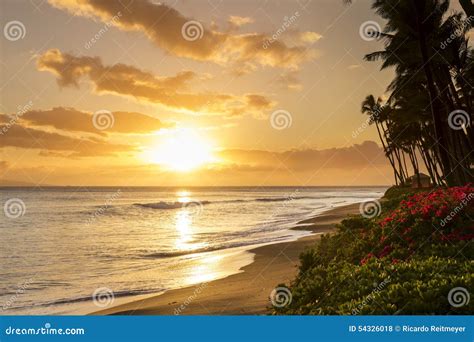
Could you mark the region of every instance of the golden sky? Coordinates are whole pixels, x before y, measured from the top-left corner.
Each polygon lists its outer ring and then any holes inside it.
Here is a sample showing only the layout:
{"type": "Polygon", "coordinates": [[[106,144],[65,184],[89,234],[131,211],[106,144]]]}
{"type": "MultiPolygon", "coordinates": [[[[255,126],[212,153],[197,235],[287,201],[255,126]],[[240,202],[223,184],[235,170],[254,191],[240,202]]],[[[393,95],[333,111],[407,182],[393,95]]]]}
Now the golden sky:
{"type": "Polygon", "coordinates": [[[380,64],[362,61],[363,54],[382,48],[380,42],[362,39],[359,28],[368,20],[384,25],[370,10],[370,1],[360,1],[348,6],[337,0],[261,1],[240,0],[166,1],[130,0],[52,0],[40,2],[6,0],[0,5],[3,34],[1,38],[0,169],[2,184],[67,185],[344,185],[392,184],[391,170],[384,157],[374,127],[367,127],[366,118],[360,112],[360,103],[367,94],[382,95],[392,75],[390,71],[379,71],[380,64]]]}

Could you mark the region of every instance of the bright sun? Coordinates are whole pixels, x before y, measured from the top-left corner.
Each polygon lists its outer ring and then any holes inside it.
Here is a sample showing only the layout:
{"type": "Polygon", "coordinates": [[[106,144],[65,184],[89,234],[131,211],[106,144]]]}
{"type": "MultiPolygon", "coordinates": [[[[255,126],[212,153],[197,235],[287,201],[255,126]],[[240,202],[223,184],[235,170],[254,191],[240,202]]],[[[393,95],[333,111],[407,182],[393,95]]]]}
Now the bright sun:
{"type": "Polygon", "coordinates": [[[199,135],[194,131],[189,129],[184,130],[172,131],[171,135],[165,138],[149,150],[145,152],[144,158],[150,162],[162,165],[174,171],[184,172],[193,170],[205,164],[214,162],[215,160],[212,151],[212,147],[210,143],[199,135]]]}

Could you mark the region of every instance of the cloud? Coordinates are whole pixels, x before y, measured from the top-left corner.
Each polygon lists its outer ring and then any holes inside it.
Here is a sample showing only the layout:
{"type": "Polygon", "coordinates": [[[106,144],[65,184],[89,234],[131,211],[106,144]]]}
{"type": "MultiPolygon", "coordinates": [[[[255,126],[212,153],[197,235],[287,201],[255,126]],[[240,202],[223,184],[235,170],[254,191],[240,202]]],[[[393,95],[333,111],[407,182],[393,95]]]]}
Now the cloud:
{"type": "Polygon", "coordinates": [[[281,152],[277,152],[257,150],[225,150],[221,152],[220,157],[224,160],[228,160],[230,164],[244,165],[251,170],[256,167],[262,170],[272,170],[276,168],[288,169],[295,172],[306,171],[314,171],[320,168],[329,169],[340,169],[351,170],[363,168],[369,165],[374,166],[386,166],[387,162],[382,148],[372,141],[366,141],[361,144],[357,144],[352,146],[341,148],[335,148],[320,150],[311,149],[301,150],[293,150],[281,152]]]}
{"type": "Polygon", "coordinates": [[[238,28],[247,24],[253,23],[254,21],[252,18],[248,17],[234,16],[230,16],[228,20],[228,22],[231,26],[233,28],[238,28]]]}
{"type": "MultiPolygon", "coordinates": [[[[17,123],[7,129],[0,140],[0,148],[11,147],[40,150],[44,153],[55,153],[58,155],[72,157],[95,156],[112,155],[118,153],[135,151],[135,147],[131,145],[115,144],[110,143],[102,139],[78,137],[60,134],[56,132],[50,132],[20,125],[17,123]]],[[[0,124],[0,132],[4,126],[0,124]]]]}
{"type": "Polygon", "coordinates": [[[361,66],[360,64],[351,64],[353,65],[349,65],[347,68],[347,69],[352,70],[358,69],[362,67],[361,66]]]}
{"type": "Polygon", "coordinates": [[[170,127],[170,124],[164,124],[158,119],[140,113],[132,112],[122,112],[120,111],[112,112],[114,124],[105,131],[101,131],[96,128],[93,123],[93,114],[80,111],[73,108],[58,107],[48,110],[30,110],[21,116],[21,120],[31,126],[48,126],[57,129],[72,132],[84,132],[102,135],[109,133],[119,133],[142,134],[154,132],[166,127],[170,127]]]}
{"type": "MultiPolygon", "coordinates": [[[[57,8],[65,10],[75,15],[94,18],[115,26],[122,30],[143,32],[152,42],[169,53],[179,57],[184,57],[202,61],[209,61],[221,64],[242,64],[255,66],[265,66],[294,69],[298,69],[302,63],[316,58],[315,51],[304,44],[290,46],[282,42],[276,41],[266,49],[263,48],[264,42],[270,39],[268,35],[260,33],[239,34],[231,32],[221,32],[203,25],[194,21],[194,29],[199,39],[190,41],[184,38],[182,31],[183,27],[192,20],[168,5],[161,3],[153,3],[147,0],[136,0],[127,2],[103,0],[49,0],[50,4],[57,8]],[[117,17],[120,12],[120,19],[112,21],[113,17],[117,17]]],[[[249,22],[249,18],[231,17],[233,24],[241,25],[249,22]]],[[[306,42],[314,42],[317,37],[313,34],[305,33],[306,42]]]]}
{"type": "MultiPolygon", "coordinates": [[[[362,144],[335,149],[290,151],[282,152],[242,150],[226,150],[221,152],[221,156],[229,159],[227,163],[214,165],[189,173],[176,173],[161,169],[159,165],[147,164],[120,163],[120,159],[109,160],[95,159],[93,165],[87,164],[81,160],[70,160],[68,163],[54,166],[55,172],[41,170],[38,164],[33,170],[24,165],[16,165],[14,169],[8,171],[12,179],[29,175],[46,183],[58,185],[75,185],[73,184],[140,186],[160,185],[171,186],[187,186],[191,184],[198,184],[202,186],[251,185],[260,186],[283,185],[291,186],[328,185],[376,185],[392,183],[392,170],[381,149],[373,142],[366,142],[362,144]]],[[[30,181],[27,177],[16,181],[30,181]]]]}
{"type": "Polygon", "coordinates": [[[240,96],[230,94],[209,92],[195,93],[189,91],[189,82],[197,78],[196,73],[189,71],[183,71],[174,76],[166,77],[158,77],[153,74],[125,64],[117,64],[110,66],[104,66],[100,58],[96,57],[77,57],[60,51],[52,48],[37,58],[37,69],[51,72],[56,75],[60,86],[79,86],[79,81],[84,77],[88,77],[98,93],[107,93],[125,96],[131,96],[137,99],[164,106],[172,110],[188,112],[195,114],[202,114],[232,116],[251,114],[257,117],[263,117],[265,112],[273,106],[272,102],[261,95],[251,94],[240,96]]]}
{"type": "Polygon", "coordinates": [[[276,83],[282,87],[284,89],[289,90],[293,90],[297,91],[302,90],[303,87],[301,82],[296,72],[292,71],[287,71],[289,72],[284,72],[280,74],[276,80],[276,83]]]}
{"type": "Polygon", "coordinates": [[[0,172],[2,172],[2,173],[6,171],[9,167],[9,163],[6,161],[0,161],[0,172]]]}
{"type": "Polygon", "coordinates": [[[314,43],[321,39],[323,36],[315,32],[309,31],[304,31],[306,32],[301,32],[299,33],[299,37],[300,41],[308,43],[314,43]]]}
{"type": "Polygon", "coordinates": [[[313,44],[323,38],[322,34],[312,31],[300,31],[295,28],[291,27],[291,28],[284,30],[279,36],[279,31],[277,31],[278,40],[279,38],[286,42],[290,41],[294,44],[305,45],[305,46],[313,44]]]}

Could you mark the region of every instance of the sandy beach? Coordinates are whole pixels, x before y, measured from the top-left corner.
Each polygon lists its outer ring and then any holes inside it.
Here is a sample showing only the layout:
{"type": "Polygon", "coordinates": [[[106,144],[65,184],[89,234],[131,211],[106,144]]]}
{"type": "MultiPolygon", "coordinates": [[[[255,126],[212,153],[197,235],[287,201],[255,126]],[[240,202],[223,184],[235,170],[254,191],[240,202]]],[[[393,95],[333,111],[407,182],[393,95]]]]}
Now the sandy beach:
{"type": "Polygon", "coordinates": [[[335,229],[335,225],[348,215],[358,213],[359,203],[333,209],[323,214],[302,222],[309,225],[299,229],[310,230],[317,234],[302,238],[296,241],[269,245],[256,248],[250,251],[255,254],[254,262],[242,268],[243,272],[229,276],[225,278],[206,283],[169,291],[163,294],[132,302],[95,312],[94,315],[173,315],[177,314],[186,315],[251,315],[268,313],[270,292],[279,284],[289,282],[297,275],[300,253],[306,248],[314,244],[320,237],[322,233],[328,233],[335,229]]]}

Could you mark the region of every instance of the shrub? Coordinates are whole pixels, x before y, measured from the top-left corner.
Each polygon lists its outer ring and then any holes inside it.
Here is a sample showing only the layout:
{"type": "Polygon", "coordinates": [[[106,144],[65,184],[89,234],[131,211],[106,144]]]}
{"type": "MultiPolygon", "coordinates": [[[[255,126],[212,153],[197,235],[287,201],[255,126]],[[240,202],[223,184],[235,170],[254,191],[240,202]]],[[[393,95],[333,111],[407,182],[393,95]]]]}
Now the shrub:
{"type": "Polygon", "coordinates": [[[461,241],[471,241],[474,237],[474,223],[471,219],[474,215],[474,188],[468,185],[463,187],[456,187],[415,194],[401,201],[398,207],[384,215],[367,233],[373,247],[372,253],[378,257],[394,255],[398,258],[406,258],[415,253],[422,252],[424,248],[429,248],[432,243],[448,242],[453,243],[461,241]]]}
{"type": "Polygon", "coordinates": [[[456,287],[462,287],[466,289],[474,289],[474,278],[472,274],[474,267],[474,261],[438,257],[433,256],[428,258],[417,257],[405,262],[393,263],[386,259],[372,259],[364,265],[360,266],[345,262],[332,262],[327,265],[319,265],[309,269],[307,273],[300,276],[299,281],[291,288],[293,299],[291,304],[276,311],[281,314],[337,314],[444,314],[468,314],[474,312],[474,301],[465,301],[465,305],[458,308],[452,306],[448,300],[449,291],[456,287]]]}
{"type": "Polygon", "coordinates": [[[352,216],[342,221],[336,234],[323,236],[317,245],[301,254],[300,272],[290,288],[293,295],[293,301],[290,306],[275,310],[275,313],[296,314],[440,314],[474,313],[474,300],[458,309],[449,304],[447,297],[453,287],[464,287],[468,291],[473,288],[474,266],[473,222],[474,210],[474,187],[467,186],[406,194],[396,193],[399,202],[390,209],[383,205],[383,214],[379,218],[369,219],[358,216],[352,216]]]}

